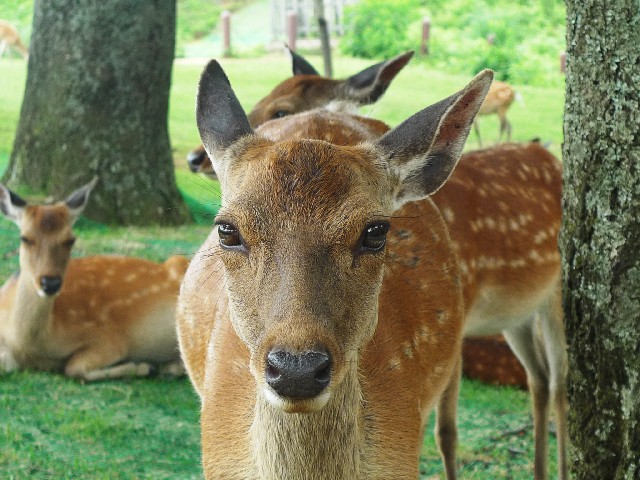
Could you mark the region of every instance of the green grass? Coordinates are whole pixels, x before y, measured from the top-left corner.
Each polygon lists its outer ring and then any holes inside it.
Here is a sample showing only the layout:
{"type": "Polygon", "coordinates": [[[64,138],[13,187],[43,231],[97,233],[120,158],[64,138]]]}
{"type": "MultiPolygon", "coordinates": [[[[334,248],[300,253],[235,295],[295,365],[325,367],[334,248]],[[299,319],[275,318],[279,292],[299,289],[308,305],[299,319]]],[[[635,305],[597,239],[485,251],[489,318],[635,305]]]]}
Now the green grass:
{"type": "MultiPolygon", "coordinates": [[[[22,479],[127,479],[200,478],[199,449],[198,401],[187,381],[138,380],[82,385],[57,375],[18,373],[0,378],[0,477],[22,479]]],[[[217,201],[217,185],[187,172],[184,157],[188,151],[199,144],[193,109],[196,84],[203,62],[183,61],[175,63],[171,95],[169,127],[172,141],[178,184],[190,208],[202,224],[173,228],[112,228],[81,219],[76,228],[78,240],[73,254],[79,256],[101,253],[118,253],[160,260],[174,253],[190,254],[196,250],[208,233],[217,201]]],[[[532,432],[527,392],[464,381],[462,387],[460,414],[460,439],[458,453],[461,479],[532,479],[532,432]]],[[[397,78],[381,102],[362,111],[395,125],[424,106],[451,93],[465,84],[467,77],[428,70],[423,65],[409,65],[397,78]]],[[[527,140],[536,136],[552,143],[552,149],[558,154],[562,139],[562,89],[517,86],[526,102],[514,104],[510,112],[515,140],[527,140]]],[[[249,109],[278,82],[291,74],[288,58],[276,54],[255,59],[224,59],[222,63],[244,107],[249,109]]],[[[19,115],[26,65],[20,59],[0,59],[0,173],[7,164],[19,115]]],[[[0,280],[8,277],[17,267],[18,228],[0,218],[0,280]]],[[[431,424],[427,430],[421,465],[422,479],[445,478],[433,438],[431,424]]],[[[335,61],[336,76],[344,77],[369,66],[372,62],[339,57],[335,61]]],[[[497,117],[481,119],[484,139],[497,137],[497,117]]],[[[552,439],[550,472],[555,472],[555,447],[552,439]]],[[[309,59],[315,66],[321,67],[320,57],[311,55],[309,59]]],[[[472,136],[467,148],[476,147],[472,136]]]]}

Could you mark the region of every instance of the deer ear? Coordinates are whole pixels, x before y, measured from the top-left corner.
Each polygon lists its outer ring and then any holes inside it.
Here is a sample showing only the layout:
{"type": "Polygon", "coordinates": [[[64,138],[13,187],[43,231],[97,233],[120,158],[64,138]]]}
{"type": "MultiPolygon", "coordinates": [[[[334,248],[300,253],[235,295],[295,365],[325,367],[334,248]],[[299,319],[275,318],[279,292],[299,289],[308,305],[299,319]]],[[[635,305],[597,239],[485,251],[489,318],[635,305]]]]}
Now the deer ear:
{"type": "Polygon", "coordinates": [[[212,60],[206,66],[201,76],[198,88],[196,103],[196,115],[197,125],[202,141],[216,172],[224,171],[221,159],[225,150],[243,136],[253,133],[246,115],[230,85],[228,78],[217,61],[212,60]]]}
{"type": "Polygon", "coordinates": [[[0,210],[6,217],[14,222],[19,227],[25,209],[27,205],[27,202],[0,183],[0,210]]]}
{"type": "Polygon", "coordinates": [[[69,209],[72,218],[72,222],[75,223],[86,206],[88,202],[90,193],[95,186],[98,180],[96,175],[90,182],[76,190],[65,199],[65,203],[69,209]]]}
{"type": "Polygon", "coordinates": [[[391,59],[374,65],[346,79],[344,85],[346,99],[354,101],[362,105],[374,103],[385,93],[391,82],[399,72],[409,61],[412,57],[414,52],[410,51],[391,59]]]}
{"type": "Polygon", "coordinates": [[[321,75],[317,71],[305,58],[298,54],[293,51],[289,46],[285,44],[286,47],[291,57],[292,65],[292,69],[293,75],[321,75]]]}
{"type": "Polygon", "coordinates": [[[474,119],[492,83],[493,75],[492,70],[485,70],[480,73],[461,91],[417,113],[397,127],[384,135],[377,144],[386,154],[390,169],[398,179],[396,194],[396,209],[407,202],[424,198],[438,190],[450,176],[459,159],[474,119]]]}

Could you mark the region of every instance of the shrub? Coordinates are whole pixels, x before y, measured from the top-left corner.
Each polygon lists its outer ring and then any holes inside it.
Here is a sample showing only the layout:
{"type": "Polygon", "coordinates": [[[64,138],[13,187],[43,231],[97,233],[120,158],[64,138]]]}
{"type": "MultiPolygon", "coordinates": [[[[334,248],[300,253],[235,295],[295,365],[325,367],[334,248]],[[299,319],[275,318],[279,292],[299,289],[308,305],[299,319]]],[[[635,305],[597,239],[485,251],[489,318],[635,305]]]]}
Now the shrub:
{"type": "Polygon", "coordinates": [[[418,0],[400,0],[392,2],[385,0],[362,0],[362,1],[345,9],[345,22],[346,32],[341,42],[341,50],[348,55],[366,58],[385,58],[390,57],[410,48],[410,43],[408,37],[408,27],[413,18],[413,13],[418,6],[418,0]]]}

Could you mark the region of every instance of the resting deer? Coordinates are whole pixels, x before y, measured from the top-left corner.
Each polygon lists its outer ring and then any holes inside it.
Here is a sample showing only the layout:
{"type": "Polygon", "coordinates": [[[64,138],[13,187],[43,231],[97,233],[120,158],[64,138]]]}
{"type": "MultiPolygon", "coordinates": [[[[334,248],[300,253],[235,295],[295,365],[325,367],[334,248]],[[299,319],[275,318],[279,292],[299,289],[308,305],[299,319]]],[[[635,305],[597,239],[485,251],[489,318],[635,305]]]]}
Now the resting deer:
{"type": "Polygon", "coordinates": [[[214,61],[207,66],[200,80],[196,114],[200,134],[220,179],[223,202],[214,230],[191,262],[182,287],[178,307],[178,328],[182,355],[201,402],[203,464],[206,478],[245,479],[362,479],[417,478],[424,425],[429,411],[444,388],[459,357],[462,307],[456,264],[444,223],[431,201],[414,202],[436,191],[453,170],[493,75],[487,70],[479,75],[464,90],[424,110],[374,142],[342,147],[318,140],[271,140],[254,133],[220,66],[214,61]],[[418,227],[427,235],[413,235],[418,227]]]}
{"type": "MultiPolygon", "coordinates": [[[[270,94],[258,102],[248,116],[251,127],[255,128],[269,120],[328,105],[333,102],[344,102],[350,105],[359,106],[375,103],[385,92],[394,78],[413,56],[412,50],[387,61],[379,63],[343,80],[336,80],[322,77],[306,59],[289,49],[292,60],[293,77],[286,79],[273,89],[270,94]]],[[[215,172],[202,145],[187,155],[187,160],[191,171],[206,174],[215,179],[215,172]]]]}
{"type": "MultiPolygon", "coordinates": [[[[567,479],[566,452],[566,403],[565,380],[567,364],[564,329],[560,301],[560,259],[557,244],[561,215],[561,166],[557,159],[539,144],[533,142],[526,144],[505,144],[464,154],[449,181],[431,197],[443,214],[461,268],[466,314],[464,333],[468,335],[486,335],[504,332],[510,344],[526,368],[533,402],[535,447],[535,479],[546,479],[549,405],[553,405],[557,423],[559,478],[567,479]]],[[[354,145],[364,142],[373,142],[389,129],[384,123],[370,119],[322,110],[314,110],[264,123],[256,132],[272,141],[311,138],[328,141],[336,145],[354,145]]],[[[456,409],[460,373],[457,369],[438,412],[438,437],[449,479],[455,479],[456,409]]],[[[420,238],[430,234],[418,225],[413,233],[420,238]]]]}
{"type": "Polygon", "coordinates": [[[0,57],[2,57],[7,48],[15,48],[24,58],[28,58],[29,53],[27,47],[22,42],[19,33],[14,25],[5,20],[0,19],[0,57]]]}
{"type": "Polygon", "coordinates": [[[68,376],[87,381],[133,376],[148,376],[155,366],[161,366],[169,374],[180,374],[182,369],[175,330],[175,309],[179,286],[188,263],[186,257],[174,256],[161,265],[142,259],[120,256],[98,256],[70,259],[72,247],[75,241],[72,226],[86,205],[91,190],[96,183],[96,179],[70,195],[65,201],[50,205],[30,205],[0,183],[0,210],[18,225],[20,232],[20,271],[8,280],[0,290],[0,370],[28,369],[64,372],[68,376]]]}
{"type": "MultiPolygon", "coordinates": [[[[517,95],[513,87],[506,83],[498,81],[494,81],[485,100],[478,113],[479,116],[496,114],[500,121],[500,128],[498,142],[502,141],[503,133],[507,141],[511,141],[511,124],[506,116],[507,111],[517,95]]],[[[477,118],[474,122],[474,129],[480,146],[482,146],[481,138],[477,118]]]]}

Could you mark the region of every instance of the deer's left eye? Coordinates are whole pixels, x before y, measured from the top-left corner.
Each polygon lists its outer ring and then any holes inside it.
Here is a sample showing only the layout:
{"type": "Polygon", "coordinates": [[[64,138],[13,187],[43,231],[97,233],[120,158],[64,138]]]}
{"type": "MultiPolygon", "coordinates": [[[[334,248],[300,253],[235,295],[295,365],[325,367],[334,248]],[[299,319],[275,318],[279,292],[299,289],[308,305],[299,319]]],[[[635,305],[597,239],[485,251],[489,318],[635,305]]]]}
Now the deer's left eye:
{"type": "Polygon", "coordinates": [[[27,246],[31,246],[35,244],[35,241],[25,236],[21,236],[20,239],[20,240],[23,244],[27,246]]]}
{"type": "Polygon", "coordinates": [[[72,248],[76,241],[76,238],[71,238],[63,242],[63,246],[67,248],[72,248]]]}
{"type": "Polygon", "coordinates": [[[360,243],[360,247],[359,249],[361,253],[373,253],[381,251],[384,247],[386,243],[386,235],[390,227],[389,223],[385,222],[380,222],[369,225],[363,230],[360,243]]]}
{"type": "Polygon", "coordinates": [[[223,247],[236,247],[242,245],[242,240],[240,234],[235,226],[231,224],[227,223],[218,223],[218,234],[220,242],[223,247]]]}
{"type": "Polygon", "coordinates": [[[274,119],[281,118],[290,114],[291,113],[285,110],[278,110],[272,115],[272,119],[274,119]]]}

